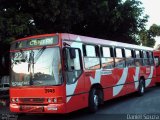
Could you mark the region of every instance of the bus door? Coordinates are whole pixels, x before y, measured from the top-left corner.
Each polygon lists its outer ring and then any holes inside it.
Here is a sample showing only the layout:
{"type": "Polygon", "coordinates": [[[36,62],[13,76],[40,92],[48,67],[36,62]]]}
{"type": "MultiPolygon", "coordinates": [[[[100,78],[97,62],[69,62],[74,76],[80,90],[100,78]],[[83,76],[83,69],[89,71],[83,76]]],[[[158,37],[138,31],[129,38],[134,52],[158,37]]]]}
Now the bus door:
{"type": "Polygon", "coordinates": [[[65,71],[66,89],[66,100],[67,104],[66,109],[67,107],[67,112],[71,112],[72,111],[77,110],[84,107],[84,77],[82,73],[83,73],[82,66],[82,61],[81,50],[78,48],[65,47],[64,50],[64,63],[65,71]],[[78,104],[77,101],[80,101],[78,104]]]}

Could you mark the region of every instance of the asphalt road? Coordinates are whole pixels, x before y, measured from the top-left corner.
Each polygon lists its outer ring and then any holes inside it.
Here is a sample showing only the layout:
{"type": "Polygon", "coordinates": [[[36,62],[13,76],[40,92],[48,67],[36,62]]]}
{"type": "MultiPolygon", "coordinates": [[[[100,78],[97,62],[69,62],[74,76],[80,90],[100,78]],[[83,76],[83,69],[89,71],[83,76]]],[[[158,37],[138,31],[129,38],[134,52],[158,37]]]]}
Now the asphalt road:
{"type": "MultiPolygon", "coordinates": [[[[95,114],[88,113],[87,109],[80,110],[66,115],[36,115],[28,114],[20,116],[18,116],[18,120],[66,120],[64,119],[69,120],[125,120],[130,119],[128,120],[147,119],[158,119],[160,120],[160,86],[158,86],[151,88],[147,89],[145,94],[143,95],[145,96],[138,97],[136,93],[135,93],[105,102],[99,109],[95,114]]],[[[0,108],[0,113],[6,114],[10,113],[8,108],[0,108]]]]}

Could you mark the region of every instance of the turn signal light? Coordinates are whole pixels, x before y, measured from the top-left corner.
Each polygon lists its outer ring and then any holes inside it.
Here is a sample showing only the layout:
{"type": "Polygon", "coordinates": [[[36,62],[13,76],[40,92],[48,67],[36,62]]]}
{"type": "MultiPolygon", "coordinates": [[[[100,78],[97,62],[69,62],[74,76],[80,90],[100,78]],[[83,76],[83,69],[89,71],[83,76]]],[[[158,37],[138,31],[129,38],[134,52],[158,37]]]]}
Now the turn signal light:
{"type": "Polygon", "coordinates": [[[58,98],[53,98],[53,103],[63,103],[63,97],[56,97],[58,98]]]}
{"type": "Polygon", "coordinates": [[[14,103],[18,103],[19,101],[19,99],[17,98],[11,98],[11,102],[14,103]]]}

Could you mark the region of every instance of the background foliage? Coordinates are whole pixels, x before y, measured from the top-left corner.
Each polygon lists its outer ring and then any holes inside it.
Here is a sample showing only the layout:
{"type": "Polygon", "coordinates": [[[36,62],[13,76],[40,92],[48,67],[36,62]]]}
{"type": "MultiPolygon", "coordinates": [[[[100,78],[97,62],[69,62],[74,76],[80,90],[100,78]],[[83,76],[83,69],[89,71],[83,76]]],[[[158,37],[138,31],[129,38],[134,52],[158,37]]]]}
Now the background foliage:
{"type": "Polygon", "coordinates": [[[128,43],[137,44],[141,44],[148,46],[153,46],[155,42],[154,37],[158,34],[159,26],[155,25],[151,26],[150,30],[146,30],[145,26],[149,16],[143,14],[143,10],[144,10],[141,6],[141,2],[137,0],[127,0],[123,3],[122,0],[46,0],[48,1],[42,0],[0,0],[0,38],[1,44],[8,43],[14,40],[19,38],[36,34],[64,32],[72,33],[100,38],[109,39],[128,43]]]}

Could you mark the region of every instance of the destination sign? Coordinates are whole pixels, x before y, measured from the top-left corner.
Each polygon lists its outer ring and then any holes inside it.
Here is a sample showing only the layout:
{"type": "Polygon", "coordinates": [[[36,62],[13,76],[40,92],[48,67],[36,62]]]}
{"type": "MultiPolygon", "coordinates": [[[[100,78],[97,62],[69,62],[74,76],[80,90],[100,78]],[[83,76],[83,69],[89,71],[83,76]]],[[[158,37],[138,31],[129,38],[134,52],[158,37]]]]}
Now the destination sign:
{"type": "Polygon", "coordinates": [[[58,42],[58,40],[56,40],[52,37],[47,37],[49,38],[39,39],[35,39],[31,40],[28,42],[29,46],[41,46],[48,45],[57,44],[58,42]]]}
{"type": "Polygon", "coordinates": [[[21,41],[16,42],[11,45],[11,49],[19,49],[26,48],[30,47],[43,46],[51,45],[58,44],[58,36],[52,36],[54,37],[50,37],[36,38],[27,40],[21,41]]]}

